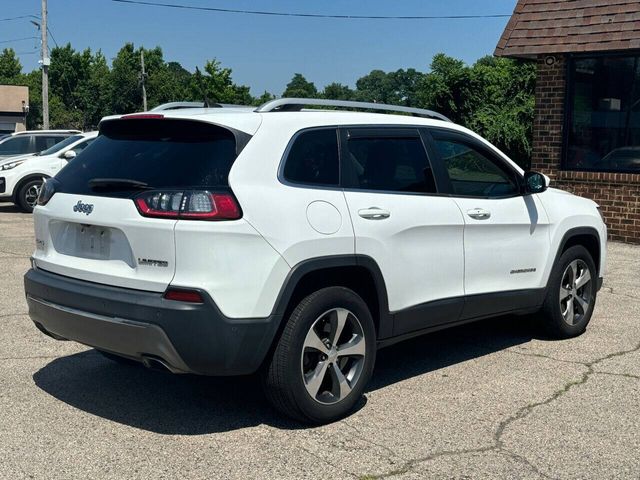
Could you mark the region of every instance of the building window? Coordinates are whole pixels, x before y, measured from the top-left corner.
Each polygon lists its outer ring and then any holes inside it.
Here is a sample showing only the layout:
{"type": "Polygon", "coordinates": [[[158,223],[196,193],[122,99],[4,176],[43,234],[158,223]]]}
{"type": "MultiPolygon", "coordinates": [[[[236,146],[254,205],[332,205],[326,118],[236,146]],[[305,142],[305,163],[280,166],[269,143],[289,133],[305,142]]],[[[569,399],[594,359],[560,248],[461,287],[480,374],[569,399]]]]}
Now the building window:
{"type": "Polygon", "coordinates": [[[573,58],[569,65],[568,103],[564,168],[570,170],[613,171],[618,172],[640,172],[640,54],[633,56],[600,56],[588,58],[573,58]]]}

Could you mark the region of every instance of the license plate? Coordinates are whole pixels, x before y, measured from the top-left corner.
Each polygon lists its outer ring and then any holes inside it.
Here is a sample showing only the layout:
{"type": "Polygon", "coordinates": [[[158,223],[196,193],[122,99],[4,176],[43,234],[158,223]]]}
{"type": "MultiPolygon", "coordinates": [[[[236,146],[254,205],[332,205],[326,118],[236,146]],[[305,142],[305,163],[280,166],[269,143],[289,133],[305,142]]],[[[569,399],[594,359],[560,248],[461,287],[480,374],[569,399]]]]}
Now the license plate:
{"type": "Polygon", "coordinates": [[[110,228],[96,226],[84,225],[76,225],[76,251],[80,257],[95,259],[109,259],[110,255],[111,233],[110,228]]]}

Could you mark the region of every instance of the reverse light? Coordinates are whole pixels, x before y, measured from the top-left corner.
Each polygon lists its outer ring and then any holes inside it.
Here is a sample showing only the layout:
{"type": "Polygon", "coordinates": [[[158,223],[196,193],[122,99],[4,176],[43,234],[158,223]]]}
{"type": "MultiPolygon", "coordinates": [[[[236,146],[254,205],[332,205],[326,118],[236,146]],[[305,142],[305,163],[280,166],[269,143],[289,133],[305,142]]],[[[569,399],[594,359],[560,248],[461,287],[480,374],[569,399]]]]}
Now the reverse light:
{"type": "Polygon", "coordinates": [[[198,291],[194,290],[180,289],[170,288],[165,291],[164,298],[168,300],[184,302],[191,303],[204,303],[204,300],[202,296],[198,291]]]}
{"type": "Polygon", "coordinates": [[[154,218],[190,219],[195,220],[232,220],[241,218],[240,207],[231,193],[216,193],[208,191],[149,191],[137,196],[134,201],[141,215],[154,218]]]}

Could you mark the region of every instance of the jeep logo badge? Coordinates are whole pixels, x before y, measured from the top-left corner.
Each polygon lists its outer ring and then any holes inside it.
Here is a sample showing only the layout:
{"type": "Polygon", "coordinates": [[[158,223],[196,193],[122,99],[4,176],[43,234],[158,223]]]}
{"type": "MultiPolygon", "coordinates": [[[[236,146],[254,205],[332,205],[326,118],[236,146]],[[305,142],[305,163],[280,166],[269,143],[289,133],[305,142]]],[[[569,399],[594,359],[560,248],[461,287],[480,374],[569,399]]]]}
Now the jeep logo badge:
{"type": "Polygon", "coordinates": [[[93,204],[85,204],[81,202],[83,201],[78,201],[76,205],[73,206],[73,211],[75,212],[84,213],[87,215],[91,214],[93,210],[94,206],[93,204]]]}

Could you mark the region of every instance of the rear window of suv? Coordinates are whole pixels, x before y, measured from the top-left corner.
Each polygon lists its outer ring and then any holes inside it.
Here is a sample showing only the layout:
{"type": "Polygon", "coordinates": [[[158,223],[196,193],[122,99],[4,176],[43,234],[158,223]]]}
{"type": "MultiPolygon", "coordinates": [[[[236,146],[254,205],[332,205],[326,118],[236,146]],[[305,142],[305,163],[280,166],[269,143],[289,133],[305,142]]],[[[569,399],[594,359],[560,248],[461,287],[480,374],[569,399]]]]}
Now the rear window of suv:
{"type": "Polygon", "coordinates": [[[171,189],[228,187],[228,174],[236,156],[236,140],[233,132],[220,126],[194,121],[159,119],[108,120],[101,126],[100,135],[84,150],[82,155],[72,161],[55,177],[60,184],[58,191],[68,193],[110,196],[126,196],[132,193],[124,188],[112,190],[92,189],[88,182],[93,179],[112,179],[131,180],[147,184],[149,188],[171,189]]]}

